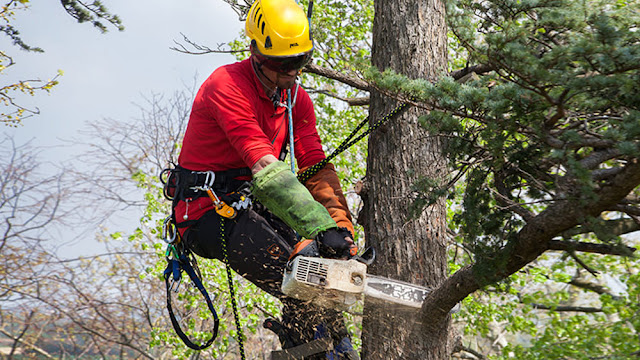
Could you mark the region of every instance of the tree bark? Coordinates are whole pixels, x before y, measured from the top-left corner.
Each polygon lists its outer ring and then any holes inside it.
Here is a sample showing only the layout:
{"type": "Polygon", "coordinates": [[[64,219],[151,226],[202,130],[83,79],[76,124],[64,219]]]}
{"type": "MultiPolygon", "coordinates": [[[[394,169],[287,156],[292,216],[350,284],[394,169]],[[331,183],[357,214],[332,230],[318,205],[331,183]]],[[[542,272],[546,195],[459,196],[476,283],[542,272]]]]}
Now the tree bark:
{"type": "MultiPolygon", "coordinates": [[[[416,122],[421,110],[413,108],[370,135],[366,178],[362,195],[364,203],[363,213],[359,220],[364,227],[368,246],[373,246],[377,251],[377,258],[368,272],[433,288],[445,280],[447,273],[445,204],[442,200],[429,207],[417,217],[411,218],[408,210],[412,202],[413,185],[419,178],[443,179],[448,171],[439,139],[431,136],[416,122]]],[[[418,1],[408,0],[375,0],[372,55],[373,63],[380,71],[390,68],[411,78],[435,79],[438,74],[446,70],[446,29],[443,3],[439,0],[418,1]]],[[[418,312],[405,313],[389,308],[381,308],[365,303],[363,326],[363,359],[449,359],[454,344],[451,340],[451,322],[449,317],[425,331],[418,312]]],[[[370,110],[372,123],[398,104],[376,92],[372,92],[370,110]]]]}

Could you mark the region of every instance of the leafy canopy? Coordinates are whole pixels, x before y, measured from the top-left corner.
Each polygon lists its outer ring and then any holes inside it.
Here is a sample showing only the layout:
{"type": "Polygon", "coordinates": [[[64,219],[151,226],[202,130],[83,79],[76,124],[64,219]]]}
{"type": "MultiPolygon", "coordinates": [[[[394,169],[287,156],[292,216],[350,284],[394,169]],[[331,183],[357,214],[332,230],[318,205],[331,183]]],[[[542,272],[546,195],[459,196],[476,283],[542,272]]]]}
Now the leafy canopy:
{"type": "MultiPolygon", "coordinates": [[[[486,264],[476,274],[489,284],[499,280],[506,264],[514,258],[498,257],[520,240],[520,230],[546,211],[571,202],[574,209],[592,206],[608,196],[611,185],[633,180],[623,177],[639,159],[640,123],[640,7],[637,1],[508,0],[468,1],[447,1],[447,19],[450,31],[450,64],[467,66],[459,71],[469,74],[458,81],[444,73],[439,81],[411,80],[392,72],[373,69],[366,76],[389,95],[411,100],[426,109],[420,123],[444,139],[453,174],[446,184],[424,179],[416,185],[419,208],[447,194],[451,229],[466,257],[452,250],[455,261],[452,271],[471,263],[486,264]]],[[[594,216],[578,217],[574,225],[571,210],[552,219],[567,230],[553,234],[557,243],[572,245],[562,254],[549,253],[506,280],[468,298],[459,317],[466,322],[465,333],[476,336],[462,342],[495,357],[531,359],[627,358],[639,350],[636,338],[640,330],[637,314],[637,269],[632,260],[607,255],[579,254],[571,247],[581,241],[590,241],[614,254],[631,255],[633,239],[620,236],[638,230],[638,209],[637,184],[630,182],[636,188],[625,199],[594,216]],[[606,272],[608,282],[594,277],[606,272]]]]}

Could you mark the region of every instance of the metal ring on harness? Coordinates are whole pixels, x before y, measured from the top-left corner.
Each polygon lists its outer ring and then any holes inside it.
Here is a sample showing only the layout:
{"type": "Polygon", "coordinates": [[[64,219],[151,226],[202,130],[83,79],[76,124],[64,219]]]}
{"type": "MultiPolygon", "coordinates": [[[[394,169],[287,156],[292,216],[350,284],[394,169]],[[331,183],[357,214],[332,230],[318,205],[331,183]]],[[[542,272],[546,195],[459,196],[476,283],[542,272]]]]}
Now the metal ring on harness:
{"type": "Polygon", "coordinates": [[[176,170],[171,168],[167,168],[162,170],[160,174],[159,178],[163,186],[163,194],[167,200],[174,201],[175,189],[176,191],[175,176],[172,184],[172,176],[174,176],[173,171],[176,170]],[[173,195],[172,191],[173,189],[173,195]]]}
{"type": "Polygon", "coordinates": [[[204,184],[197,186],[190,187],[189,189],[194,190],[206,191],[206,189],[210,189],[214,187],[215,179],[216,177],[215,172],[211,171],[198,171],[196,172],[191,172],[194,174],[202,174],[207,175],[205,179],[204,184]]]}
{"type": "Polygon", "coordinates": [[[177,233],[178,233],[172,220],[172,216],[168,216],[164,221],[163,223],[162,232],[162,238],[165,243],[170,244],[174,243],[174,242],[177,237],[177,233]]]}

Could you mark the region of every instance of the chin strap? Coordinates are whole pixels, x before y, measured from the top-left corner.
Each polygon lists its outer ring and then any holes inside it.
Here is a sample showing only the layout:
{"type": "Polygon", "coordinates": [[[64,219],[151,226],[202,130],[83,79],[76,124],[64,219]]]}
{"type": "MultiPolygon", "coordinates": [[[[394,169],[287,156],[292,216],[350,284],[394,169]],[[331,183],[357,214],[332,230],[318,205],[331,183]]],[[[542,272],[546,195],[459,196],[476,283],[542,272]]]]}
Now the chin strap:
{"type": "Polygon", "coordinates": [[[276,83],[269,78],[262,70],[262,64],[256,60],[252,58],[252,68],[256,76],[260,82],[265,88],[269,89],[272,93],[270,99],[273,103],[275,108],[281,106],[285,106],[287,105],[281,102],[281,91],[278,87],[276,83]],[[263,81],[260,75],[261,75],[271,83],[276,86],[272,88],[263,81]]]}

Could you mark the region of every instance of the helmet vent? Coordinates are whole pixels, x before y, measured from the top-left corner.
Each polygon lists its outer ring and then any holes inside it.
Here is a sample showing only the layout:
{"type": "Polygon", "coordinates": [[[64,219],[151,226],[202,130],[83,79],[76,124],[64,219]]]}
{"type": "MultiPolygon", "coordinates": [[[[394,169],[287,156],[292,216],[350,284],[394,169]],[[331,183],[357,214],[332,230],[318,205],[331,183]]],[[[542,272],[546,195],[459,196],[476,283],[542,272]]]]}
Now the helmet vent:
{"type": "Polygon", "coordinates": [[[270,36],[267,36],[265,42],[264,46],[265,46],[266,49],[270,49],[272,46],[272,44],[270,36]]]}
{"type": "Polygon", "coordinates": [[[262,22],[261,27],[261,31],[262,35],[264,35],[265,23],[266,22],[262,22]]]}
{"type": "Polygon", "coordinates": [[[253,21],[256,22],[256,17],[258,16],[258,12],[259,14],[261,9],[262,8],[258,7],[255,10],[255,12],[253,16],[253,21]]]}

